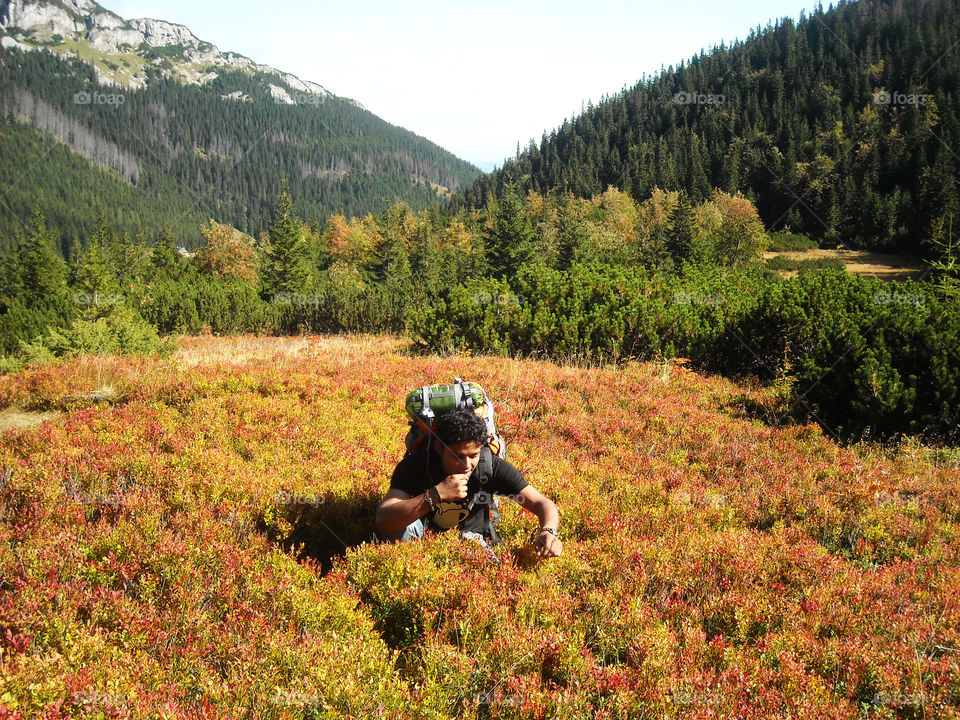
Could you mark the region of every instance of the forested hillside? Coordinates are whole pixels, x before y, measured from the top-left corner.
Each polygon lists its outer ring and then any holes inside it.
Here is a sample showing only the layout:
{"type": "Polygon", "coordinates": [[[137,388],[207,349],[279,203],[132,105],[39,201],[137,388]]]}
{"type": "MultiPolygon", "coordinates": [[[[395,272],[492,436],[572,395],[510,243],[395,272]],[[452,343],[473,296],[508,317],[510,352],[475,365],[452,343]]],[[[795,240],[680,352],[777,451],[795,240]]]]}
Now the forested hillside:
{"type": "Polygon", "coordinates": [[[956,0],[921,0],[906,2],[861,1],[815,12],[796,23],[787,18],[730,46],[722,45],[656,75],[566,121],[492,175],[481,177],[463,197],[468,205],[483,206],[489,192],[501,193],[507,181],[521,189],[569,191],[582,198],[597,194],[612,185],[643,201],[655,187],[686,191],[694,203],[707,198],[715,187],[750,197],[770,232],[788,228],[827,242],[842,242],[854,247],[923,252],[926,238],[944,236],[960,205],[960,192],[955,181],[960,165],[960,128],[958,114],[960,66],[960,3],[956,0]]]}
{"type": "MultiPolygon", "coordinates": [[[[165,227],[182,244],[190,244],[190,238],[199,238],[199,226],[211,216],[202,204],[198,206],[196,194],[180,193],[173,178],[157,177],[158,187],[149,194],[110,171],[96,166],[68,145],[29,124],[7,118],[0,120],[0,156],[6,161],[0,172],[5,188],[4,202],[8,208],[27,208],[42,207],[62,231],[57,233],[57,246],[64,258],[81,251],[93,233],[98,212],[108,213],[117,225],[137,235],[141,228],[153,228],[152,236],[165,227]]],[[[21,217],[21,210],[16,213],[0,212],[0,252],[9,254],[14,248],[16,235],[27,232],[21,220],[29,227],[30,211],[21,217]]]]}
{"type": "MultiPolygon", "coordinates": [[[[92,232],[98,204],[124,231],[136,231],[139,222],[150,235],[161,230],[158,215],[186,246],[199,242],[197,223],[212,217],[254,234],[269,223],[273,202],[285,181],[307,217],[322,218],[335,212],[357,215],[382,211],[387,204],[402,200],[418,210],[436,204],[444,193],[464,188],[480,172],[424,138],[385,122],[351,101],[337,97],[297,96],[303,101],[289,104],[274,101],[264,78],[239,71],[221,71],[217,78],[202,86],[185,85],[173,79],[153,78],[146,87],[137,90],[99,86],[92,66],[41,51],[0,50],[0,106],[5,117],[2,126],[3,169],[0,190],[6,197],[0,232],[8,237],[21,229],[35,206],[42,206],[64,243],[65,251],[92,232]],[[101,189],[93,199],[85,182],[65,182],[65,178],[78,178],[77,162],[50,145],[53,138],[67,144],[92,166],[110,171],[115,181],[96,180],[101,189]],[[46,139],[37,138],[31,125],[42,130],[46,139]]],[[[97,173],[85,172],[86,179],[98,178],[97,173]]]]}

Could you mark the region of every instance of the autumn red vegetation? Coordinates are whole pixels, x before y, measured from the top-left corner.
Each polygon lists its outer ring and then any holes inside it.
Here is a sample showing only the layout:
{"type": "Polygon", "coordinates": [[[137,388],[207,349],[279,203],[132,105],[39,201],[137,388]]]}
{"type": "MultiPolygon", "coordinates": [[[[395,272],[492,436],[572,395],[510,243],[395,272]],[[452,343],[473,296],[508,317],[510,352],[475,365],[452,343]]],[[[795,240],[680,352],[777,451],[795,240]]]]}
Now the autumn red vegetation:
{"type": "Polygon", "coordinates": [[[738,718],[948,718],[960,715],[960,473],[957,452],[906,443],[894,448],[840,447],[813,425],[771,427],[746,414],[769,400],[766,391],[691,372],[681,362],[582,367],[487,357],[417,355],[392,338],[248,338],[185,338],[172,358],[83,358],[0,377],[0,405],[59,413],[41,425],[0,433],[0,718],[738,718]],[[562,558],[539,562],[529,551],[531,516],[505,502],[496,564],[477,546],[446,533],[409,545],[368,545],[372,512],[403,449],[405,393],[413,387],[456,377],[475,379],[493,395],[514,464],[561,509],[562,558]]]}

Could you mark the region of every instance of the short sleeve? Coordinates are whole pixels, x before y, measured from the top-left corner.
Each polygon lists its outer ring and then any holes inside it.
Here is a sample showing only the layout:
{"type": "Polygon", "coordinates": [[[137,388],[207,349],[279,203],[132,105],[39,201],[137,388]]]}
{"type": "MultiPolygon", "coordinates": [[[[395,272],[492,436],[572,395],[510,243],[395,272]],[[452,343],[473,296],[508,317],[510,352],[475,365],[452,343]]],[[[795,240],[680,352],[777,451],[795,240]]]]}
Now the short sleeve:
{"type": "Polygon", "coordinates": [[[430,460],[434,458],[439,465],[439,458],[420,455],[410,455],[405,457],[397,464],[391,477],[390,488],[400,490],[412,497],[421,493],[438,481],[433,476],[437,473],[430,473],[430,460]]]}
{"type": "Polygon", "coordinates": [[[529,483],[525,480],[520,472],[510,462],[493,455],[493,472],[492,483],[494,488],[494,492],[505,495],[515,495],[521,492],[529,483]]]}

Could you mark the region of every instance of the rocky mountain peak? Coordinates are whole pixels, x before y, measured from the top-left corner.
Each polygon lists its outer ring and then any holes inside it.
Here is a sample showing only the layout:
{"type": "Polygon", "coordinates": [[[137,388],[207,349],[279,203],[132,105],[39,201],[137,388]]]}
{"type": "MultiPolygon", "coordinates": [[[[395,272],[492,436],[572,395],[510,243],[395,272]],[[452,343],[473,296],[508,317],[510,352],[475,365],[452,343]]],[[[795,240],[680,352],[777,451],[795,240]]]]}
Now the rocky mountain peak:
{"type": "Polygon", "coordinates": [[[126,20],[89,0],[0,0],[0,25],[4,30],[0,45],[25,50],[46,49],[63,56],[76,56],[74,45],[81,41],[97,52],[92,63],[102,84],[142,87],[147,81],[147,63],[158,69],[162,77],[174,77],[187,84],[203,84],[217,77],[224,68],[276,76],[267,91],[274,97],[283,96],[282,102],[292,102],[290,92],[318,99],[332,95],[324,87],[251,60],[238,54],[222,52],[213,44],[200,40],[185,26],[157,19],[145,18],[126,20]],[[117,62],[117,56],[141,56],[146,62],[117,62]],[[168,49],[161,57],[145,55],[144,48],[168,49]],[[275,89],[277,80],[287,87],[278,95],[275,89]]]}

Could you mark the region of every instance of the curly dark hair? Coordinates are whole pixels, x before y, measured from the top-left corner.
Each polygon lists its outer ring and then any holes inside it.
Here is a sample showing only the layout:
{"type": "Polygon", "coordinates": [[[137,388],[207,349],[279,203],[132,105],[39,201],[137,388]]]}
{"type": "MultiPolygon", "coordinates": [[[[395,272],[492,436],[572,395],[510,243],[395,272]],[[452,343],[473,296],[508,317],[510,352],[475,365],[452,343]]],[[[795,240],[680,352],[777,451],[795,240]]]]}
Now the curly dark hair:
{"type": "Polygon", "coordinates": [[[437,423],[436,435],[444,446],[448,446],[467,441],[475,441],[485,444],[488,436],[486,424],[484,420],[468,410],[462,409],[457,409],[445,413],[438,418],[437,423]]]}

